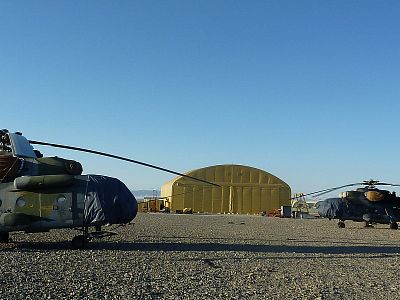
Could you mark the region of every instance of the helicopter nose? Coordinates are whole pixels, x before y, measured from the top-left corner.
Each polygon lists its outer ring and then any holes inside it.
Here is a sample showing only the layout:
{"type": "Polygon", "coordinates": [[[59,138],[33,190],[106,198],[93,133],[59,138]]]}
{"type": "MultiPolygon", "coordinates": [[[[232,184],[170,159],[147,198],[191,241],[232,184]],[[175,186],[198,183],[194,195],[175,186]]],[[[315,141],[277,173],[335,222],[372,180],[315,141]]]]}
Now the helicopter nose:
{"type": "Polygon", "coordinates": [[[85,224],[89,225],[102,224],[124,224],[128,223],[134,219],[138,211],[137,200],[124,183],[115,178],[99,175],[87,175],[87,182],[84,211],[85,219],[85,224]]]}

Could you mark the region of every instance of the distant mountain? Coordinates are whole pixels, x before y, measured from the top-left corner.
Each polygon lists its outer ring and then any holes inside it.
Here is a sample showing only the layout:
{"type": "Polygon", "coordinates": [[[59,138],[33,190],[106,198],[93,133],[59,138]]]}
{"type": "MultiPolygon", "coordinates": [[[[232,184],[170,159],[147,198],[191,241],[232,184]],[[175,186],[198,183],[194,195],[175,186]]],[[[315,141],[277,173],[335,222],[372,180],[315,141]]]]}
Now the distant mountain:
{"type": "Polygon", "coordinates": [[[145,197],[152,197],[153,195],[160,196],[160,190],[131,190],[131,191],[135,197],[135,198],[139,199],[143,199],[145,197]]]}

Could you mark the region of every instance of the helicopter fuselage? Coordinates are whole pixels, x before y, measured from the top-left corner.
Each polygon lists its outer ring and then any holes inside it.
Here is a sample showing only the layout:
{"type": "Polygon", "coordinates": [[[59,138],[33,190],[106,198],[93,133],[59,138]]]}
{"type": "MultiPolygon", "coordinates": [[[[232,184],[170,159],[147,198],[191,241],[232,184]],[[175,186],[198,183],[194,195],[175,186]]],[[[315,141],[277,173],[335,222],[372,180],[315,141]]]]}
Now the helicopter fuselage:
{"type": "Polygon", "coordinates": [[[124,224],[133,220],[137,212],[137,202],[134,196],[122,182],[115,178],[99,175],[81,175],[83,166],[78,162],[57,157],[44,157],[33,149],[25,137],[16,133],[2,132],[0,143],[0,233],[15,231],[38,232],[61,228],[70,228],[96,226],[108,224],[124,224]]]}
{"type": "Polygon", "coordinates": [[[341,198],[329,198],[319,203],[318,211],[320,216],[332,219],[338,219],[342,221],[346,220],[361,221],[372,223],[392,224],[390,223],[400,222],[400,198],[393,193],[391,193],[385,190],[373,189],[357,189],[359,190],[345,192],[340,194],[341,198]]]}
{"type": "Polygon", "coordinates": [[[107,224],[116,224],[127,223],[135,218],[137,211],[137,203],[134,197],[122,182],[114,178],[96,175],[47,175],[43,176],[31,176],[27,179],[23,189],[18,188],[18,181],[0,184],[0,232],[20,231],[33,232],[47,231],[51,229],[64,228],[72,228],[86,226],[97,226],[107,224]],[[98,185],[103,185],[109,190],[111,185],[115,185],[111,193],[98,185]]]}

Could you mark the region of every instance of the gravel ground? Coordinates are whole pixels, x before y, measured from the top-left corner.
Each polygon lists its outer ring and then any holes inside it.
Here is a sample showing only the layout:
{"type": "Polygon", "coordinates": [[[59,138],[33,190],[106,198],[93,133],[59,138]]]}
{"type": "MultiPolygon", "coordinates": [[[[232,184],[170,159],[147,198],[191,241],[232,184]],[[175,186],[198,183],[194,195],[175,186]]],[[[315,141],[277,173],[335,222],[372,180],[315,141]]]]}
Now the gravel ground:
{"type": "Polygon", "coordinates": [[[132,225],[113,229],[119,235],[91,242],[87,250],[70,250],[70,241],[77,232],[72,230],[55,230],[49,233],[30,234],[16,233],[11,234],[12,243],[0,245],[1,269],[0,299],[400,299],[400,287],[398,278],[400,259],[400,230],[391,230],[385,225],[378,225],[373,228],[364,228],[362,223],[347,222],[345,229],[339,229],[334,221],[314,219],[310,220],[270,218],[260,216],[147,214],[139,213],[132,225]]]}

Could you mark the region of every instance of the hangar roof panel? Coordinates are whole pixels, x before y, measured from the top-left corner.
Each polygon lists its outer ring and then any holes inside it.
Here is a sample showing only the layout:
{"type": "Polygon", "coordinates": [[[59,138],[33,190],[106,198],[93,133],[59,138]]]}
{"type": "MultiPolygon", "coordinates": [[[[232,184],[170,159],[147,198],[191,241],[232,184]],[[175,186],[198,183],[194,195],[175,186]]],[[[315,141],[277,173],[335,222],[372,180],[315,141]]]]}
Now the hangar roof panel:
{"type": "MultiPolygon", "coordinates": [[[[219,165],[211,166],[190,171],[184,174],[194,177],[216,183],[222,185],[282,185],[289,188],[289,185],[279,178],[265,171],[252,167],[241,165],[228,164],[230,165],[219,165]]],[[[164,184],[165,185],[171,185],[176,183],[199,184],[204,185],[195,181],[179,176],[164,184]]]]}

